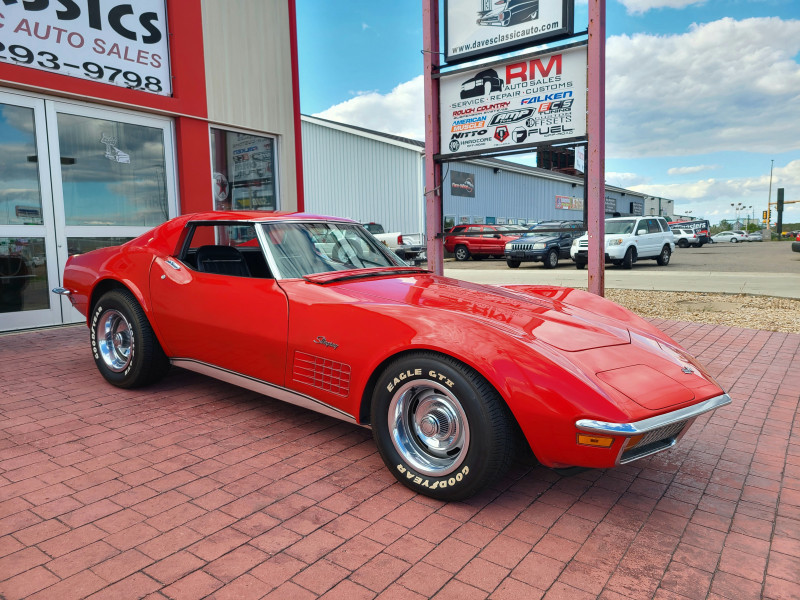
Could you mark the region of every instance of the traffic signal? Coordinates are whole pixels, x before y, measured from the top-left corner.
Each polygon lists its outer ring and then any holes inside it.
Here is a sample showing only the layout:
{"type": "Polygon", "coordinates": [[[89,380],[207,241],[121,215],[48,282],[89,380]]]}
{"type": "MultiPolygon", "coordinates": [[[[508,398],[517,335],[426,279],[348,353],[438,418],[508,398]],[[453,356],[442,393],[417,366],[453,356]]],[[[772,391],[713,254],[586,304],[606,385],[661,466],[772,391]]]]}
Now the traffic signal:
{"type": "Polygon", "coordinates": [[[766,210],[765,209],[762,213],[762,221],[766,222],[768,219],[768,211],[766,210]]]}
{"type": "Polygon", "coordinates": [[[768,222],[771,222],[771,207],[770,207],[767,212],[768,217],[767,215],[768,222]]]}

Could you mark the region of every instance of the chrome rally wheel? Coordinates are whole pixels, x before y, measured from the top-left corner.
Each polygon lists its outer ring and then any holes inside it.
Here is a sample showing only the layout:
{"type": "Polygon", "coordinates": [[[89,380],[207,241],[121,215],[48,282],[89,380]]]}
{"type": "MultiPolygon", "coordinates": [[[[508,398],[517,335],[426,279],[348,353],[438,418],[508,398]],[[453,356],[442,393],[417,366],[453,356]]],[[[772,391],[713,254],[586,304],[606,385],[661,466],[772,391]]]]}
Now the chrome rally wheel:
{"type": "Polygon", "coordinates": [[[372,397],[370,419],[376,445],[387,467],[398,481],[414,491],[444,501],[462,500],[473,495],[503,475],[513,459],[516,436],[513,416],[495,388],[477,372],[452,357],[430,351],[421,351],[404,355],[388,364],[377,377],[372,397]]]}
{"type": "Polygon", "coordinates": [[[118,311],[111,309],[102,313],[95,327],[95,334],[97,341],[97,346],[100,357],[110,370],[117,373],[122,372],[130,365],[132,356],[133,334],[131,326],[125,316],[118,311]]]}
{"type": "Polygon", "coordinates": [[[428,476],[439,477],[452,473],[462,464],[469,444],[469,424],[463,408],[457,398],[443,386],[436,382],[426,381],[422,382],[410,382],[397,389],[390,403],[388,417],[388,426],[394,446],[403,459],[417,471],[428,476]]]}

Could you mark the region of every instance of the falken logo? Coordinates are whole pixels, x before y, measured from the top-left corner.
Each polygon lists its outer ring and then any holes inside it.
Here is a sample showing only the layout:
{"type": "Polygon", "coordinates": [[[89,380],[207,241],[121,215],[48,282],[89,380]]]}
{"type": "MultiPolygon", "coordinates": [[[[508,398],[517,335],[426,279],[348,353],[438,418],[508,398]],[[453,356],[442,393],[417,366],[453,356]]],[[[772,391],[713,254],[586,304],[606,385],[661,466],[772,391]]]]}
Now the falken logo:
{"type": "Polygon", "coordinates": [[[529,109],[517,109],[519,110],[508,111],[495,114],[490,121],[490,125],[512,123],[522,121],[533,114],[535,110],[529,109]]]}
{"type": "Polygon", "coordinates": [[[494,138],[501,142],[503,142],[509,137],[509,133],[508,128],[504,125],[503,125],[496,128],[494,134],[494,138]]]}

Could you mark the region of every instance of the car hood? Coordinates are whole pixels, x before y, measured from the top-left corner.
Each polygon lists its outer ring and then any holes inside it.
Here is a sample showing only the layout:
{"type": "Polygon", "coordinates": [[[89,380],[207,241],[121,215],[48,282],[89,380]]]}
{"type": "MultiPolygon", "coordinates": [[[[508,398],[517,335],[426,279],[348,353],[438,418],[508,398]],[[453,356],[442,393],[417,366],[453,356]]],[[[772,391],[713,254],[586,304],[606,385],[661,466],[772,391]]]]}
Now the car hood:
{"type": "Polygon", "coordinates": [[[530,287],[523,293],[499,287],[480,285],[430,274],[415,275],[366,279],[331,284],[340,293],[359,301],[384,301],[459,314],[466,318],[484,323],[528,342],[540,341],[564,351],[577,351],[610,346],[629,344],[631,339],[626,324],[613,318],[600,315],[569,304],[566,300],[576,289],[544,287],[542,296],[532,293],[530,287]],[[554,297],[553,289],[558,289],[559,298],[554,297]]]}
{"type": "Polygon", "coordinates": [[[560,237],[547,234],[534,234],[536,235],[524,236],[519,238],[515,240],[511,243],[547,243],[557,241],[560,237]]]}

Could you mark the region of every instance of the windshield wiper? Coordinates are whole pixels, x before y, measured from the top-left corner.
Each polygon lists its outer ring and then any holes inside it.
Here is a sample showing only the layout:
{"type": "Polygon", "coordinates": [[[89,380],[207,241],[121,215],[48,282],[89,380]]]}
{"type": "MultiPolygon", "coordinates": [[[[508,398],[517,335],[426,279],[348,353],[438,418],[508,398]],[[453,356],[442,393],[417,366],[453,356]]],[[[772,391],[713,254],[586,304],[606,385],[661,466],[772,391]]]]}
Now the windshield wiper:
{"type": "Polygon", "coordinates": [[[397,266],[399,267],[382,267],[321,273],[304,275],[303,279],[311,283],[322,285],[330,283],[363,278],[386,276],[387,275],[397,275],[430,273],[429,270],[416,267],[406,266],[408,267],[397,266]]]}

